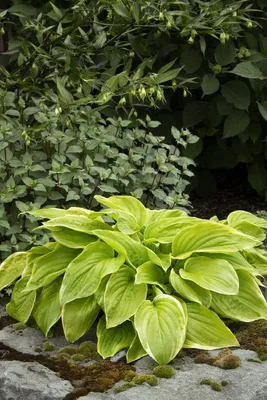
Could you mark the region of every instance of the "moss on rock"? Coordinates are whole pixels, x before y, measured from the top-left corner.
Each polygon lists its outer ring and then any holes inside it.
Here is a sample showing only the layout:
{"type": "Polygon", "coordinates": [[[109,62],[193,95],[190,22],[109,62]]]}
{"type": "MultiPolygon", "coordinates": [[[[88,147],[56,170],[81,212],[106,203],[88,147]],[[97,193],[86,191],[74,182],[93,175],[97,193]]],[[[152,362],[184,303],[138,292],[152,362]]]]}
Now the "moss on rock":
{"type": "Polygon", "coordinates": [[[143,375],[138,375],[131,381],[135,384],[139,385],[145,383],[149,384],[150,386],[154,386],[158,385],[158,379],[153,375],[149,375],[145,374],[143,375]]]}
{"type": "Polygon", "coordinates": [[[153,373],[156,377],[160,378],[164,378],[168,379],[174,376],[176,372],[174,368],[168,365],[159,365],[154,368],[153,369],[153,373]]]}
{"type": "Polygon", "coordinates": [[[203,379],[200,383],[202,385],[208,385],[210,386],[212,390],[219,392],[222,391],[222,385],[215,381],[209,378],[207,378],[203,379]]]}
{"type": "Polygon", "coordinates": [[[48,341],[44,342],[43,345],[44,351],[51,352],[49,351],[54,351],[56,348],[56,346],[52,343],[48,341]]]}

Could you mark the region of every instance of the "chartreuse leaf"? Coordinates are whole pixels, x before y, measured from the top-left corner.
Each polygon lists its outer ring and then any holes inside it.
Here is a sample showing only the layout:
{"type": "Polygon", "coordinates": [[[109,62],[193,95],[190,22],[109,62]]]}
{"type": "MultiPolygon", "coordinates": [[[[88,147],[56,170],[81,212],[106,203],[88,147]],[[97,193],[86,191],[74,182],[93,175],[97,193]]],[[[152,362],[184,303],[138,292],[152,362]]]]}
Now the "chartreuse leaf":
{"type": "Polygon", "coordinates": [[[136,219],[133,215],[128,213],[124,213],[120,212],[120,214],[117,219],[117,223],[116,226],[119,230],[121,232],[128,235],[131,235],[139,231],[140,229],[139,225],[137,223],[136,219]]]}
{"type": "Polygon", "coordinates": [[[169,295],[161,294],[156,296],[153,301],[145,300],[139,307],[135,315],[134,322],[141,344],[150,357],[160,364],[168,364],[177,354],[183,346],[185,338],[187,317],[179,300],[169,295]]]}
{"type": "Polygon", "coordinates": [[[42,291],[38,294],[32,314],[37,324],[44,334],[47,335],[51,327],[59,320],[61,313],[61,307],[59,299],[59,293],[61,284],[61,280],[57,279],[42,289],[42,291]]]}
{"type": "Polygon", "coordinates": [[[108,280],[110,279],[111,275],[110,273],[109,275],[105,276],[102,280],[97,290],[94,294],[96,300],[98,304],[101,308],[103,311],[104,309],[104,296],[108,280]]]}
{"type": "Polygon", "coordinates": [[[181,230],[174,239],[172,247],[172,253],[174,258],[185,259],[195,252],[219,253],[232,253],[241,250],[251,248],[261,243],[260,241],[244,234],[228,226],[210,221],[206,221],[194,226],[187,227],[181,230]]]}
{"type": "Polygon", "coordinates": [[[165,283],[165,274],[163,270],[161,268],[149,261],[138,267],[135,277],[135,283],[138,284],[145,283],[152,284],[156,284],[160,285],[165,283]]]}
{"type": "Polygon", "coordinates": [[[249,222],[259,227],[267,229],[267,222],[264,218],[260,218],[246,211],[244,211],[238,210],[231,213],[229,215],[227,219],[227,223],[233,227],[237,224],[244,221],[249,222]]]}
{"type": "Polygon", "coordinates": [[[212,293],[212,302],[211,307],[216,313],[224,317],[246,322],[250,322],[261,318],[267,319],[267,303],[254,277],[253,277],[246,271],[238,270],[237,272],[239,279],[239,291],[237,295],[225,295],[214,293],[212,293]]]}
{"type": "Polygon", "coordinates": [[[95,229],[109,230],[113,229],[108,225],[100,221],[95,219],[91,219],[86,216],[82,215],[65,215],[67,216],[55,218],[43,223],[43,224],[40,228],[48,229],[52,231],[59,228],[67,228],[72,230],[89,234],[93,234],[92,233],[95,229]]]}
{"type": "Polygon", "coordinates": [[[182,216],[177,218],[169,218],[157,220],[149,224],[146,228],[144,234],[144,241],[147,243],[159,242],[160,243],[168,243],[172,242],[174,238],[177,234],[179,230],[183,229],[184,227],[194,225],[203,221],[193,217],[182,216]]]}
{"type": "Polygon", "coordinates": [[[34,263],[31,277],[27,285],[26,290],[29,291],[38,289],[40,287],[48,285],[50,283],[65,272],[66,269],[70,262],[77,257],[80,252],[79,250],[73,249],[68,248],[59,244],[58,244],[54,250],[43,256],[39,257],[34,263]]]}
{"type": "MultiPolygon", "coordinates": [[[[255,269],[240,253],[241,252],[235,252],[237,253],[226,254],[206,253],[208,254],[203,253],[202,255],[208,256],[209,258],[222,259],[228,261],[232,266],[235,270],[245,270],[249,272],[253,275],[259,275],[255,269]]],[[[249,253],[254,250],[250,249],[249,253]]],[[[266,262],[267,264],[267,260],[266,258],[266,262]]],[[[267,272],[267,267],[266,270],[267,272]]]]}
{"type": "Polygon", "coordinates": [[[135,283],[135,270],[127,266],[122,266],[120,270],[112,274],[107,284],[104,297],[104,307],[105,311],[107,328],[115,327],[121,324],[134,315],[140,304],[146,299],[147,291],[147,286],[144,282],[139,284],[135,283]]]}
{"type": "Polygon", "coordinates": [[[239,282],[237,274],[235,270],[228,261],[221,259],[210,258],[205,256],[200,256],[196,257],[190,258],[185,262],[184,269],[179,269],[180,276],[184,279],[186,279],[194,282],[205,289],[214,291],[214,292],[231,295],[237,294],[239,289],[239,282]]]}
{"type": "Polygon", "coordinates": [[[146,224],[147,226],[153,222],[156,221],[163,219],[172,218],[178,218],[182,216],[186,217],[188,215],[183,211],[178,209],[170,210],[165,209],[159,210],[152,210],[148,209],[148,218],[146,224]]]}
{"type": "Polygon", "coordinates": [[[235,223],[233,227],[237,230],[258,240],[262,242],[265,238],[265,234],[260,227],[248,221],[242,221],[235,223]]]}
{"type": "Polygon", "coordinates": [[[11,255],[6,259],[4,260],[0,266],[0,291],[4,288],[10,284],[21,275],[27,264],[28,253],[26,252],[18,252],[11,255]]]}
{"type": "Polygon", "coordinates": [[[63,279],[60,294],[60,300],[62,305],[76,299],[90,296],[96,292],[103,278],[107,275],[115,272],[123,265],[125,258],[121,254],[116,257],[115,258],[113,249],[105,243],[99,242],[89,244],[82,252],[79,256],[74,259],[69,265],[63,279]]]}
{"type": "Polygon", "coordinates": [[[216,313],[200,304],[190,303],[186,304],[188,316],[186,339],[184,345],[185,348],[193,348],[209,350],[225,347],[236,346],[240,345],[233,334],[226,326],[216,313]]]}
{"type": "Polygon", "coordinates": [[[95,198],[98,202],[104,205],[109,208],[131,214],[136,220],[140,228],[146,224],[147,219],[148,215],[148,211],[145,207],[140,201],[133,197],[129,196],[112,196],[108,198],[96,195],[95,198]]]}
{"type": "Polygon", "coordinates": [[[93,233],[110,246],[117,252],[124,255],[128,263],[132,266],[137,267],[143,264],[148,261],[151,261],[158,265],[162,266],[162,262],[158,256],[151,250],[122,232],[113,231],[109,231],[95,230],[93,233]]]}
{"type": "Polygon", "coordinates": [[[135,336],[135,332],[131,322],[127,321],[120,325],[116,327],[107,329],[106,326],[105,317],[103,316],[100,320],[97,327],[97,339],[98,337],[97,349],[98,353],[104,358],[110,357],[114,355],[121,350],[130,346],[135,336]]]}
{"type": "MultiPolygon", "coordinates": [[[[157,252],[157,257],[161,260],[162,264],[162,267],[164,271],[167,271],[171,265],[172,260],[171,255],[171,253],[165,254],[166,253],[157,252]]],[[[171,242],[170,245],[171,247],[171,242]]]]}
{"type": "Polygon", "coordinates": [[[185,299],[210,307],[212,298],[210,291],[205,289],[193,282],[186,280],[182,279],[179,275],[175,273],[173,269],[172,268],[170,275],[170,282],[175,291],[181,296],[185,299]]]}
{"type": "Polygon", "coordinates": [[[36,255],[43,255],[47,254],[52,251],[54,250],[57,245],[57,243],[53,242],[49,242],[42,246],[40,246],[32,247],[28,252],[29,254],[36,255]]]}
{"type": "Polygon", "coordinates": [[[126,357],[128,363],[130,363],[139,359],[142,357],[148,355],[142,346],[142,345],[139,339],[138,334],[136,334],[127,352],[126,357]]]}
{"type": "Polygon", "coordinates": [[[267,252],[262,249],[258,249],[254,248],[256,249],[251,249],[248,251],[243,251],[242,253],[249,264],[253,265],[252,266],[255,270],[255,274],[251,273],[254,275],[259,274],[266,275],[267,273],[267,252]]]}
{"type": "Polygon", "coordinates": [[[67,247],[77,249],[81,248],[80,249],[84,248],[89,244],[96,241],[97,239],[95,236],[91,235],[81,232],[75,231],[75,232],[71,229],[67,228],[63,228],[59,230],[57,230],[52,232],[54,237],[55,241],[67,247]]]}
{"type": "Polygon", "coordinates": [[[24,290],[28,282],[28,276],[17,281],[13,289],[12,295],[10,303],[7,304],[6,309],[9,315],[15,319],[21,322],[26,323],[28,320],[32,312],[36,298],[36,291],[26,292],[25,294],[24,290]]]}
{"type": "Polygon", "coordinates": [[[100,310],[100,307],[97,303],[94,295],[91,296],[77,299],[65,304],[62,311],[62,321],[64,333],[66,338],[68,342],[74,342],[84,335],[91,327],[96,319],[98,314],[100,310]]]}
{"type": "Polygon", "coordinates": [[[33,210],[26,212],[36,217],[51,219],[60,217],[64,217],[68,212],[68,210],[61,209],[55,208],[45,208],[41,209],[33,210]]]}

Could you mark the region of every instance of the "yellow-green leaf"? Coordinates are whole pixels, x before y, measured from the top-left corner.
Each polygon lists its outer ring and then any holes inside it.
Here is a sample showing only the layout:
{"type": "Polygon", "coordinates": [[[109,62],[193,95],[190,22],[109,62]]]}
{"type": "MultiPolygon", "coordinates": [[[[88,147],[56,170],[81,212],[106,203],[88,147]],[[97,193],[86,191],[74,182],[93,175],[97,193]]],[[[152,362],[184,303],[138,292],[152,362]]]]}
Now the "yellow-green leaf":
{"type": "Polygon", "coordinates": [[[182,229],[176,236],[173,241],[172,250],[173,257],[179,259],[184,259],[190,257],[191,254],[195,252],[220,253],[233,253],[241,250],[248,249],[260,244],[261,242],[234,229],[234,228],[211,221],[207,221],[199,224],[182,229]]]}
{"type": "Polygon", "coordinates": [[[63,279],[60,294],[60,300],[62,305],[76,299],[90,296],[96,292],[103,278],[107,275],[116,272],[122,265],[125,259],[123,255],[114,256],[114,252],[112,248],[105,243],[97,242],[88,245],[79,256],[74,259],[69,265],[63,279]]]}
{"type": "Polygon", "coordinates": [[[91,296],[74,300],[64,305],[62,312],[62,323],[64,332],[66,339],[70,342],[74,342],[84,335],[91,327],[96,319],[99,312],[100,308],[95,299],[94,295],[91,296]]]}
{"type": "Polygon", "coordinates": [[[23,271],[26,267],[27,263],[28,253],[26,252],[18,252],[11,255],[6,259],[4,260],[0,266],[0,291],[11,283],[20,276],[22,275],[23,271]]]}
{"type": "Polygon", "coordinates": [[[168,364],[177,354],[183,346],[186,334],[187,315],[185,315],[184,309],[179,300],[170,295],[160,294],[153,301],[145,300],[139,307],[135,315],[134,322],[135,327],[138,333],[138,336],[143,347],[147,354],[160,364],[168,364]]]}
{"type": "Polygon", "coordinates": [[[216,313],[199,304],[191,303],[186,304],[188,316],[187,330],[186,339],[184,345],[185,348],[193,348],[209,350],[225,347],[236,346],[240,345],[233,334],[226,326],[216,313]]]}
{"type": "Polygon", "coordinates": [[[184,279],[192,281],[203,288],[209,290],[219,293],[231,295],[237,294],[239,289],[239,283],[238,276],[235,270],[228,261],[221,259],[210,258],[205,256],[199,256],[197,257],[190,258],[185,262],[184,269],[179,269],[180,276],[184,279]]]}
{"type": "Polygon", "coordinates": [[[22,278],[18,281],[17,281],[13,289],[12,295],[10,303],[7,304],[6,309],[9,315],[15,319],[21,322],[26,323],[28,320],[32,312],[36,298],[36,291],[26,292],[25,294],[24,290],[28,282],[28,278],[22,278]]]}
{"type": "Polygon", "coordinates": [[[120,325],[134,315],[140,304],[146,299],[147,291],[147,286],[144,282],[139,284],[135,283],[135,270],[127,266],[122,266],[120,270],[112,274],[107,284],[104,297],[104,304],[107,326],[107,328],[111,328],[120,325]]]}

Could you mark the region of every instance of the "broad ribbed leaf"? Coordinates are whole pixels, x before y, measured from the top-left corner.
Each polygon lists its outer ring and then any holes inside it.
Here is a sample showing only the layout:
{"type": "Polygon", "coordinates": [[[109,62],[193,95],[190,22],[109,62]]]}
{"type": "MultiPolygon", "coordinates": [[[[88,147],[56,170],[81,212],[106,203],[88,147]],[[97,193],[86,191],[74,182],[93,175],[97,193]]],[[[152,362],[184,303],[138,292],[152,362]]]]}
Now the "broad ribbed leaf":
{"type": "Polygon", "coordinates": [[[131,322],[127,321],[121,325],[113,328],[107,329],[106,326],[105,317],[103,316],[100,320],[97,327],[97,336],[98,340],[97,345],[97,350],[100,355],[104,358],[110,357],[114,355],[121,350],[130,346],[135,336],[135,332],[131,322]]]}
{"type": "Polygon", "coordinates": [[[96,229],[109,230],[113,229],[109,225],[105,224],[105,223],[95,219],[91,219],[86,216],[82,215],[65,215],[67,216],[55,218],[44,223],[41,228],[45,228],[52,231],[59,228],[67,228],[76,231],[91,234],[96,229]]]}
{"type": "Polygon", "coordinates": [[[238,342],[233,334],[226,326],[216,313],[199,304],[187,303],[187,308],[188,318],[186,339],[184,345],[185,348],[193,348],[209,350],[231,346],[239,346],[238,342]]]}
{"type": "Polygon", "coordinates": [[[106,207],[121,211],[132,214],[132,215],[136,220],[140,228],[146,224],[148,213],[148,211],[140,201],[133,197],[129,196],[112,196],[107,198],[100,196],[95,196],[95,199],[100,203],[105,205],[106,207]]]}
{"type": "Polygon", "coordinates": [[[4,260],[0,266],[0,291],[4,288],[10,284],[21,275],[27,264],[28,253],[26,252],[18,252],[16,253],[11,255],[6,259],[4,260]]]}
{"type": "Polygon", "coordinates": [[[9,315],[15,319],[21,322],[26,323],[28,320],[32,312],[36,298],[36,291],[26,292],[25,294],[24,290],[26,286],[28,281],[28,277],[25,277],[16,282],[15,286],[14,286],[10,303],[7,304],[6,309],[9,315]]]}
{"type": "Polygon", "coordinates": [[[34,290],[47,285],[64,273],[67,267],[72,260],[76,258],[80,251],[75,249],[71,249],[64,246],[58,244],[54,250],[45,255],[40,257],[34,262],[32,275],[25,290],[29,291],[34,290]]]}
{"type": "Polygon", "coordinates": [[[102,280],[97,290],[94,294],[96,300],[98,304],[104,312],[104,296],[107,284],[109,279],[110,279],[111,275],[110,273],[109,275],[105,276],[102,280]]]}
{"type": "Polygon", "coordinates": [[[233,227],[237,230],[258,240],[262,242],[265,238],[265,234],[261,228],[252,223],[248,221],[241,221],[236,223],[235,223],[233,227]]]}
{"type": "Polygon", "coordinates": [[[36,217],[51,219],[60,217],[64,217],[68,212],[68,210],[61,209],[55,208],[43,208],[41,209],[33,210],[26,212],[36,217]]]}
{"type": "Polygon", "coordinates": [[[110,246],[117,252],[124,255],[127,261],[130,265],[134,267],[138,267],[148,261],[151,261],[158,265],[162,266],[162,262],[153,251],[143,245],[122,232],[112,231],[107,231],[97,230],[93,233],[105,242],[110,246]]]}
{"type": "Polygon", "coordinates": [[[151,262],[147,262],[139,267],[138,267],[135,278],[135,283],[139,284],[143,283],[154,284],[160,284],[158,285],[164,284],[165,280],[165,274],[163,270],[159,267],[151,262]]]}
{"type": "Polygon", "coordinates": [[[112,274],[107,284],[104,297],[104,305],[106,318],[107,328],[115,327],[121,324],[134,315],[140,304],[146,299],[147,291],[147,286],[144,282],[139,284],[135,283],[135,276],[136,272],[130,267],[124,266],[117,272],[112,274]]]}
{"type": "Polygon", "coordinates": [[[84,248],[89,244],[96,241],[97,239],[95,236],[91,235],[81,232],[75,231],[75,232],[71,229],[65,228],[61,228],[63,229],[57,230],[52,232],[54,237],[55,241],[67,247],[76,249],[80,249],[84,248]]]}
{"type": "Polygon", "coordinates": [[[160,364],[168,364],[177,354],[181,349],[185,340],[187,316],[185,314],[183,307],[179,301],[172,296],[161,294],[154,298],[153,302],[146,300],[140,305],[135,315],[134,322],[140,341],[144,349],[154,360],[160,364]]]}
{"type": "Polygon", "coordinates": [[[228,261],[220,259],[211,258],[204,256],[200,256],[198,257],[194,257],[187,260],[184,266],[184,269],[181,268],[179,271],[181,277],[194,282],[205,289],[224,294],[237,294],[239,289],[239,282],[237,274],[235,270],[228,261]]]}
{"type": "MultiPolygon", "coordinates": [[[[237,253],[225,254],[215,254],[217,253],[211,254],[213,253],[207,254],[201,254],[207,256],[210,258],[221,259],[228,261],[232,266],[235,270],[241,270],[239,269],[245,270],[249,272],[253,275],[258,275],[257,271],[255,269],[239,252],[235,252],[237,253]]],[[[249,252],[253,250],[252,248],[249,252]]],[[[267,264],[267,259],[266,262],[267,264]]]]}
{"type": "Polygon", "coordinates": [[[173,242],[172,248],[173,258],[185,259],[195,252],[220,253],[232,253],[241,250],[251,248],[261,243],[261,242],[249,236],[245,235],[229,226],[224,225],[210,221],[207,221],[194,226],[185,228],[178,233],[173,242]]]}
{"type": "Polygon", "coordinates": [[[183,211],[178,209],[170,210],[163,209],[161,210],[152,210],[148,209],[148,217],[146,225],[148,226],[150,224],[155,221],[168,218],[178,218],[182,216],[185,217],[188,215],[183,211]]]}
{"type": "Polygon", "coordinates": [[[197,218],[190,217],[184,216],[176,218],[170,218],[160,219],[155,221],[147,226],[144,233],[144,241],[148,243],[158,242],[163,244],[172,242],[174,238],[182,228],[189,226],[202,222],[202,220],[197,218]]]}
{"type": "Polygon", "coordinates": [[[185,299],[210,307],[212,298],[210,291],[205,289],[193,282],[186,280],[182,279],[179,275],[175,273],[173,269],[172,268],[170,275],[170,282],[176,292],[185,299]]]}
{"type": "Polygon", "coordinates": [[[100,309],[99,305],[97,303],[94,295],[88,297],[77,299],[68,303],[64,305],[62,312],[62,323],[64,332],[66,339],[70,342],[74,342],[84,335],[91,327],[96,319],[100,309]]]}
{"type": "Polygon", "coordinates": [[[125,260],[123,255],[114,256],[114,252],[112,248],[105,243],[97,242],[88,245],[79,256],[74,259],[69,265],[64,276],[60,293],[60,300],[63,306],[66,303],[76,299],[90,296],[96,292],[103,278],[107,275],[116,272],[121,266],[125,260]]]}
{"type": "Polygon", "coordinates": [[[42,289],[42,291],[38,294],[34,308],[32,313],[35,320],[37,324],[44,334],[47,335],[51,327],[59,320],[61,313],[61,306],[59,300],[59,293],[61,284],[61,280],[55,280],[50,284],[42,289]]]}
{"type": "Polygon", "coordinates": [[[49,242],[42,246],[39,246],[33,247],[27,252],[30,254],[39,255],[43,255],[47,254],[55,249],[57,245],[57,243],[53,242],[49,242]]]}
{"type": "Polygon", "coordinates": [[[234,227],[235,227],[235,225],[241,223],[239,222],[247,221],[259,227],[267,229],[267,222],[265,219],[257,217],[257,216],[245,211],[238,210],[231,213],[229,215],[227,219],[228,224],[234,227]]]}
{"type": "Polygon", "coordinates": [[[128,235],[131,235],[139,231],[140,229],[139,225],[137,223],[136,219],[132,214],[124,213],[120,212],[120,214],[117,219],[117,222],[116,226],[119,230],[121,232],[128,235]]]}
{"type": "Polygon", "coordinates": [[[243,110],[247,110],[250,104],[250,92],[249,88],[246,83],[236,80],[232,80],[234,81],[229,81],[225,83],[222,87],[221,92],[223,96],[227,101],[228,103],[232,103],[237,108],[243,110]]]}
{"type": "Polygon", "coordinates": [[[254,277],[253,277],[246,271],[239,270],[237,272],[239,279],[239,290],[238,295],[225,295],[214,293],[212,295],[212,302],[211,306],[216,313],[224,317],[246,322],[250,322],[261,318],[267,319],[267,303],[254,277]]]}
{"type": "Polygon", "coordinates": [[[142,357],[146,356],[147,354],[142,345],[137,334],[136,334],[134,339],[129,348],[126,355],[127,362],[130,363],[139,359],[142,357]]]}
{"type": "Polygon", "coordinates": [[[267,253],[265,250],[256,248],[255,249],[251,249],[248,251],[243,251],[242,253],[248,263],[250,263],[255,270],[255,274],[252,275],[254,275],[258,274],[267,275],[267,253]]]}

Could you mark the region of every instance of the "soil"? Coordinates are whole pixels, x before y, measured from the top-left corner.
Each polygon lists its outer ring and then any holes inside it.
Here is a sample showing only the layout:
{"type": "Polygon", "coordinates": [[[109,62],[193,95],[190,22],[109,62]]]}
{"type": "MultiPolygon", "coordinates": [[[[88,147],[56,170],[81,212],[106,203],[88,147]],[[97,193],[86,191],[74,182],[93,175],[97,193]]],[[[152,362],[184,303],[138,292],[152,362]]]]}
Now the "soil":
{"type": "Polygon", "coordinates": [[[216,215],[220,219],[226,218],[228,214],[236,210],[242,210],[257,213],[257,211],[266,210],[267,208],[267,204],[264,200],[264,197],[259,196],[250,186],[247,180],[247,174],[243,167],[240,166],[232,170],[216,170],[210,171],[216,182],[217,190],[213,197],[206,198],[202,198],[193,193],[190,196],[191,201],[193,208],[190,215],[208,219],[216,215]]]}

